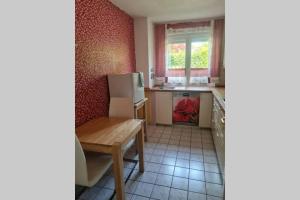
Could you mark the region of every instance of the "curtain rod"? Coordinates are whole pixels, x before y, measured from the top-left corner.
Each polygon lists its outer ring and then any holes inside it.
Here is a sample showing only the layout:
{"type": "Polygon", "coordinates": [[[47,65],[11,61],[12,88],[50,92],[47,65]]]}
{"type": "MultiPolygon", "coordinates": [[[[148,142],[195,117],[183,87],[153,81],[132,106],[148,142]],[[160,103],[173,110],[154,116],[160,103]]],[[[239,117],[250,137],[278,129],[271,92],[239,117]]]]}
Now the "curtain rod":
{"type": "Polygon", "coordinates": [[[214,20],[221,19],[225,19],[225,16],[217,16],[219,17],[205,18],[198,19],[184,20],[178,20],[168,21],[156,23],[152,23],[155,24],[174,24],[178,23],[193,22],[200,22],[214,20]]]}

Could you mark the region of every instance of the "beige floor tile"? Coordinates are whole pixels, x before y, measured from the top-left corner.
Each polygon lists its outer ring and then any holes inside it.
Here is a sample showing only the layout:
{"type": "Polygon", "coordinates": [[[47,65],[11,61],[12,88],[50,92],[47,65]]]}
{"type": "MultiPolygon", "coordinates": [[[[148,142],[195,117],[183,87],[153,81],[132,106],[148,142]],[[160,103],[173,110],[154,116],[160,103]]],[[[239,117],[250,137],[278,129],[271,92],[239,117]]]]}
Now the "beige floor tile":
{"type": "Polygon", "coordinates": [[[210,183],[206,183],[206,186],[207,194],[210,195],[221,197],[223,197],[224,193],[224,189],[223,185],[216,184],[210,183]]]}
{"type": "Polygon", "coordinates": [[[170,188],[168,187],[163,186],[159,186],[155,185],[151,194],[151,198],[157,199],[160,200],[167,200],[169,196],[169,194],[170,188]]]}
{"type": "Polygon", "coordinates": [[[205,171],[209,172],[220,173],[219,170],[219,168],[217,164],[204,163],[204,165],[205,171]]]}
{"type": "Polygon", "coordinates": [[[188,192],[188,200],[206,200],[206,195],[204,194],[192,192],[188,192]]]}
{"type": "Polygon", "coordinates": [[[176,158],[174,157],[166,157],[166,155],[163,159],[162,164],[169,165],[171,165],[175,166],[176,160],[176,158]]]}
{"type": "Polygon", "coordinates": [[[208,172],[205,172],[205,176],[206,182],[220,184],[222,184],[222,179],[221,174],[208,172]]]}
{"type": "Polygon", "coordinates": [[[204,181],[205,181],[205,175],[204,171],[194,170],[195,169],[190,169],[189,175],[189,179],[204,181]]]}
{"type": "Polygon", "coordinates": [[[188,189],[189,179],[185,178],[177,177],[174,176],[172,182],[172,186],[170,187],[179,189],[183,190],[187,190],[188,189]]]}
{"type": "Polygon", "coordinates": [[[172,200],[187,200],[187,195],[188,195],[187,191],[177,189],[171,188],[170,192],[170,196],[169,199],[172,200]]]}
{"type": "Polygon", "coordinates": [[[147,183],[139,182],[134,193],[134,194],[147,197],[150,197],[151,194],[154,186],[155,185],[147,183]]]}
{"type": "Polygon", "coordinates": [[[133,194],[139,182],[138,181],[128,180],[125,186],[125,192],[133,194]]]}
{"type": "Polygon", "coordinates": [[[159,171],[158,169],[159,173],[169,175],[173,175],[174,171],[174,166],[168,165],[161,165],[159,171]]]}
{"type": "Polygon", "coordinates": [[[133,195],[131,200],[149,200],[149,198],[137,195],[133,195]]]}
{"type": "Polygon", "coordinates": [[[202,162],[194,161],[191,160],[190,163],[190,168],[193,169],[200,170],[204,170],[204,164],[202,162]]]}
{"type": "Polygon", "coordinates": [[[142,173],[138,180],[142,182],[150,183],[154,184],[156,180],[157,176],[157,173],[149,172],[146,172],[142,173]]]}
{"type": "Polygon", "coordinates": [[[163,174],[159,174],[157,177],[156,182],[155,184],[157,185],[168,186],[166,187],[171,187],[172,181],[172,176],[163,174]]]}
{"type": "Polygon", "coordinates": [[[174,172],[174,176],[186,178],[189,178],[189,171],[191,171],[187,168],[177,167],[175,167],[174,172]]]}
{"type": "Polygon", "coordinates": [[[206,194],[206,191],[205,182],[201,181],[193,180],[189,179],[189,186],[188,190],[192,192],[203,193],[201,194],[206,194]]]}
{"type": "Polygon", "coordinates": [[[176,161],[176,165],[175,163],[176,167],[180,167],[189,168],[189,160],[183,159],[177,159],[176,161]]]}

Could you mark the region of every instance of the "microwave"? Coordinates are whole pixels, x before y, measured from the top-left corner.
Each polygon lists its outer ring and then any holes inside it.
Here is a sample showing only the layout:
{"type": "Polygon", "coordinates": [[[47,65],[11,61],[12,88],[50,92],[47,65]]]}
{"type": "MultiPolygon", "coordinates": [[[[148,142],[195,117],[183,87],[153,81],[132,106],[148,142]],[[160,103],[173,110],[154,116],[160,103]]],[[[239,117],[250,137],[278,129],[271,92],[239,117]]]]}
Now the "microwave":
{"type": "Polygon", "coordinates": [[[136,103],[144,99],[145,98],[144,91],[144,80],[142,71],[137,73],[119,74],[112,74],[108,75],[108,80],[110,97],[128,97],[132,98],[134,103],[136,103]]]}

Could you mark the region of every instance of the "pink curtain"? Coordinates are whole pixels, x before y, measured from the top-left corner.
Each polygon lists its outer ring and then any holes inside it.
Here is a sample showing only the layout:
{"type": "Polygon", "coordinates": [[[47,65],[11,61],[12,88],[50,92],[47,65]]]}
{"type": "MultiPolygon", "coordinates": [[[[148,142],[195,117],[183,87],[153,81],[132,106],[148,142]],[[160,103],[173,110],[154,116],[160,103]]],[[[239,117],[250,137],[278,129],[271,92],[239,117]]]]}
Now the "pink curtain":
{"type": "MultiPolygon", "coordinates": [[[[186,22],[170,24],[167,24],[167,29],[179,29],[192,28],[199,27],[210,26],[210,21],[202,21],[198,22],[186,22]]],[[[167,69],[166,71],[166,75],[170,77],[182,77],[186,76],[185,71],[185,69],[167,69]]],[[[207,69],[192,69],[191,72],[191,76],[208,76],[209,73],[207,69]]]]}
{"type": "Polygon", "coordinates": [[[156,24],[155,27],[155,64],[156,76],[159,77],[164,77],[165,75],[165,24],[156,24]]]}
{"type": "Polygon", "coordinates": [[[221,62],[221,57],[222,45],[224,29],[224,19],[218,19],[220,20],[215,20],[213,30],[213,43],[212,48],[211,63],[210,76],[213,77],[218,77],[219,75],[220,68],[221,62]]]}
{"type": "Polygon", "coordinates": [[[202,21],[200,22],[187,22],[181,23],[171,24],[167,24],[167,29],[171,28],[174,29],[189,28],[197,27],[206,26],[210,26],[210,21],[202,21]]]}

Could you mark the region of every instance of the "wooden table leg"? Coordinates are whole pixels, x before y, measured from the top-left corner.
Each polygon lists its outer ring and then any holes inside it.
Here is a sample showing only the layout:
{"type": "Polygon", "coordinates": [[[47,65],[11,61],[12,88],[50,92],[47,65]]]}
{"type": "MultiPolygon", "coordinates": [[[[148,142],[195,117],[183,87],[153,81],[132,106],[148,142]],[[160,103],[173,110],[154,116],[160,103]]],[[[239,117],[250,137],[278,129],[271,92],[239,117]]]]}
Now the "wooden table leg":
{"type": "Polygon", "coordinates": [[[134,108],[134,117],[135,119],[138,118],[138,108],[134,108]]]}
{"type": "Polygon", "coordinates": [[[147,114],[146,109],[147,111],[146,106],[146,102],[144,102],[143,109],[143,113],[145,122],[144,125],[144,129],[145,141],[147,142],[148,139],[147,134],[147,122],[146,117],[147,119],[147,114]]]}
{"type": "Polygon", "coordinates": [[[137,142],[139,158],[139,170],[140,172],[144,172],[144,126],[142,125],[140,130],[137,135],[138,137],[138,142],[137,142]]]}
{"type": "Polygon", "coordinates": [[[113,168],[115,184],[115,188],[116,192],[117,200],[125,200],[125,186],[123,176],[123,157],[122,153],[121,146],[120,144],[114,144],[113,147],[112,151],[113,163],[113,168]]]}

